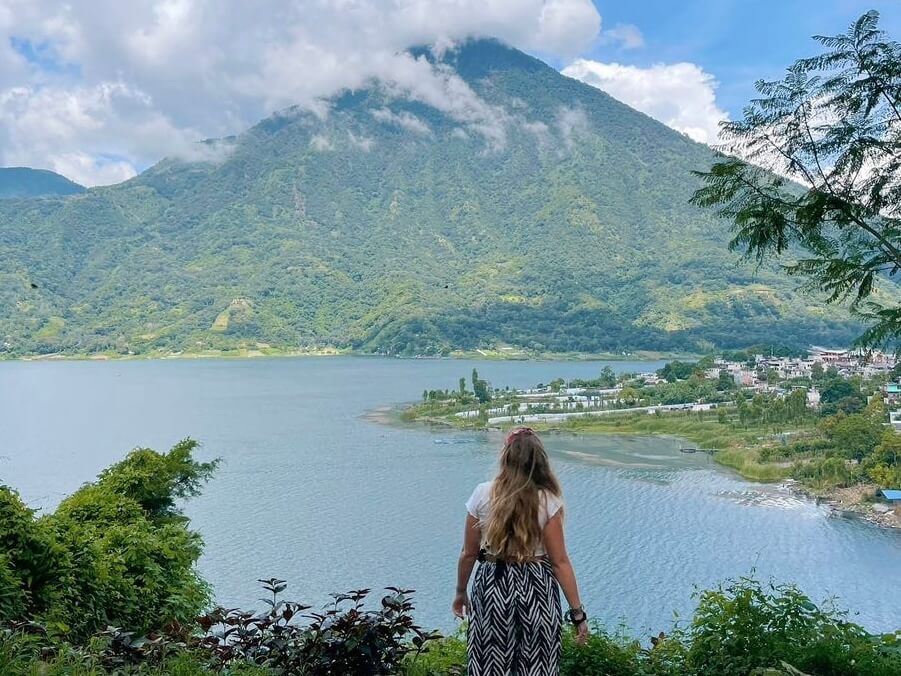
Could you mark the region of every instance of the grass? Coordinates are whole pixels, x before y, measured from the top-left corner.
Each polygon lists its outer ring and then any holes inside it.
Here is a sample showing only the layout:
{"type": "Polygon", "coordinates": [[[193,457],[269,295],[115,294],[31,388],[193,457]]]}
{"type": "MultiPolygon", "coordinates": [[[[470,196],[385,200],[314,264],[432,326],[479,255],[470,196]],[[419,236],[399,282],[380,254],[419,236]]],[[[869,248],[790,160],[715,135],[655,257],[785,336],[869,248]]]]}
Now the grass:
{"type": "Polygon", "coordinates": [[[38,339],[45,340],[55,338],[61,332],[65,325],[65,319],[57,316],[50,316],[46,323],[34,336],[38,339]]]}
{"type": "Polygon", "coordinates": [[[223,332],[228,329],[230,322],[230,308],[227,308],[219,313],[211,326],[211,330],[217,332],[223,332]]]}
{"type": "MultiPolygon", "coordinates": [[[[740,427],[734,419],[728,419],[723,424],[709,414],[702,416],[696,413],[669,413],[655,414],[622,412],[614,415],[576,417],[560,423],[531,423],[538,431],[564,431],[577,434],[605,434],[680,437],[700,448],[715,449],[714,459],[720,464],[734,470],[746,479],[764,482],[776,482],[789,477],[790,469],[784,463],[760,462],[759,449],[776,441],[766,440],[776,431],[783,432],[788,431],[758,424],[740,427]]],[[[420,404],[403,410],[401,420],[443,424],[464,429],[484,429],[487,423],[477,418],[460,418],[437,405],[432,409],[420,404]]],[[[796,432],[813,429],[813,422],[793,425],[790,431],[796,432]]]]}
{"type": "Polygon", "coordinates": [[[716,461],[725,466],[732,468],[745,478],[763,482],[772,482],[784,480],[790,475],[790,468],[777,464],[760,462],[758,458],[758,451],[754,449],[729,448],[718,452],[715,457],[716,461]]]}
{"type": "MultiPolygon", "coordinates": [[[[577,433],[594,434],[600,433],[660,436],[676,436],[696,444],[699,448],[716,449],[714,459],[722,465],[733,469],[746,479],[768,482],[781,481],[789,475],[789,469],[782,464],[760,462],[758,448],[767,442],[763,440],[773,432],[772,428],[756,425],[740,428],[731,421],[722,423],[717,420],[701,418],[697,414],[673,413],[659,415],[627,414],[594,418],[578,418],[570,420],[556,428],[577,433]]],[[[797,429],[806,429],[808,425],[798,425],[797,429]]]]}

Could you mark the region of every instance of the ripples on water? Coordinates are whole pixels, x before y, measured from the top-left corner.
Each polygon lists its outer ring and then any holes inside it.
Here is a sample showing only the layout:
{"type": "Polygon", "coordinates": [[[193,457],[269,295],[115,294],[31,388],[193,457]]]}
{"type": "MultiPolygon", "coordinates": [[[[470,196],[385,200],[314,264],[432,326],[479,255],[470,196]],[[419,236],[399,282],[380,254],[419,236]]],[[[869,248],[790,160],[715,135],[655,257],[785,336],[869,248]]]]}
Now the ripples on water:
{"type": "MultiPolygon", "coordinates": [[[[164,449],[188,434],[203,441],[202,457],[223,457],[223,465],[200,499],[188,503],[187,512],[207,543],[200,571],[214,583],[219,602],[229,605],[254,605],[259,596],[255,580],[273,575],[289,580],[292,597],[324,604],[330,591],[398,585],[417,589],[417,617],[425,626],[454,627],[448,610],[465,514],[463,504],[477,482],[491,478],[502,435],[384,425],[367,414],[381,406],[416,398],[423,389],[453,386],[474,367],[497,385],[526,386],[558,377],[594,377],[602,363],[410,361],[333,358],[309,359],[103,363],[0,363],[0,456],[0,476],[36,507],[49,507],[138,444],[164,449]]],[[[553,436],[545,438],[566,494],[568,541],[589,612],[610,624],[623,620],[636,630],[667,628],[677,610],[684,619],[692,610],[691,591],[755,569],[760,577],[795,582],[817,601],[836,593],[870,629],[887,630],[901,625],[901,536],[851,519],[828,518],[828,511],[778,488],[747,483],[720,469],[702,454],[679,454],[677,439],[553,436]]],[[[616,370],[647,370],[655,365],[614,363],[616,370]]],[[[384,421],[392,417],[383,409],[374,418],[384,421]]]]}

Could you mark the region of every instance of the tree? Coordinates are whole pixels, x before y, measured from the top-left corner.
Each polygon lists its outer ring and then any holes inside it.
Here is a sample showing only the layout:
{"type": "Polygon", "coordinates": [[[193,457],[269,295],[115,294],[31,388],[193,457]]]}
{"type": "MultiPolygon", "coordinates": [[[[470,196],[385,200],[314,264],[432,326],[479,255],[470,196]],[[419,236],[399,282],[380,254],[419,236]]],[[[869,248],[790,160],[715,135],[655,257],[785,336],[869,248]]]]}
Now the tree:
{"type": "Polygon", "coordinates": [[[619,395],[619,399],[626,403],[628,405],[633,405],[639,401],[640,397],[638,390],[631,386],[627,386],[622,389],[619,395]]]}
{"type": "Polygon", "coordinates": [[[485,403],[491,400],[491,397],[487,381],[480,379],[477,370],[473,367],[472,376],[472,380],[473,392],[480,403],[485,403]]]}
{"type": "Polygon", "coordinates": [[[844,398],[860,394],[854,388],[852,384],[840,377],[837,377],[823,384],[821,392],[821,401],[824,403],[834,403],[844,398]]]}
{"type": "Polygon", "coordinates": [[[873,452],[874,461],[892,466],[897,466],[901,467],[901,435],[892,429],[884,430],[879,446],[873,452]]]}
{"type": "Polygon", "coordinates": [[[466,393],[466,381],[464,377],[460,377],[458,385],[459,394],[461,398],[465,397],[466,393]]]}
{"type": "Polygon", "coordinates": [[[823,430],[828,438],[838,449],[841,454],[849,458],[861,460],[872,453],[883,439],[884,428],[883,423],[884,412],[880,402],[873,402],[862,414],[848,415],[837,415],[823,422],[823,430]]]}
{"type": "Polygon", "coordinates": [[[723,369],[719,373],[717,384],[717,390],[722,391],[730,391],[736,389],[736,384],[734,378],[727,370],[723,369]]]}
{"type": "Polygon", "coordinates": [[[811,368],[811,379],[814,381],[819,381],[823,379],[825,372],[821,363],[816,361],[811,368]]]}
{"type": "Polygon", "coordinates": [[[617,382],[616,374],[613,369],[608,365],[602,369],[599,379],[599,387],[611,388],[615,386],[617,382]]]}
{"type": "Polygon", "coordinates": [[[786,396],[784,401],[786,417],[788,421],[796,421],[802,419],[807,416],[808,412],[807,405],[807,390],[802,388],[794,390],[786,396]]]}
{"type": "Polygon", "coordinates": [[[695,363],[684,362],[677,360],[668,363],[661,369],[657,370],[658,375],[671,383],[689,378],[698,369],[695,363]]]}
{"type": "Polygon", "coordinates": [[[725,155],[707,172],[697,172],[705,184],[691,198],[693,204],[716,209],[719,215],[733,221],[735,234],[730,247],[760,262],[771,256],[802,250],[806,257],[786,266],[787,272],[807,278],[810,286],[827,292],[829,301],[851,300],[851,310],[872,322],[859,341],[866,345],[893,343],[901,334],[901,307],[874,294],[881,280],[894,277],[901,269],[901,45],[878,29],[879,14],[872,10],[859,18],[845,34],[813,38],[827,49],[824,53],[794,63],[781,81],[760,81],[755,84],[760,96],[745,107],[743,119],[722,124],[725,155]]]}

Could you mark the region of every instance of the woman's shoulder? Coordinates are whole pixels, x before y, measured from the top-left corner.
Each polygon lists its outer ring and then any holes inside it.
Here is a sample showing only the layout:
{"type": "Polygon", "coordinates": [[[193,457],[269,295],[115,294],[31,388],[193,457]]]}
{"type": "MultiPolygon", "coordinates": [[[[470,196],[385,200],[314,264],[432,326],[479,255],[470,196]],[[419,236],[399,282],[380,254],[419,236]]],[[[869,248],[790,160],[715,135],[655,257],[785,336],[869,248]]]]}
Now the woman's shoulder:
{"type": "Polygon", "coordinates": [[[488,481],[477,484],[473,492],[473,496],[478,496],[480,499],[489,497],[491,492],[493,481],[488,481]]]}
{"type": "Polygon", "coordinates": [[[541,494],[544,500],[544,505],[548,519],[553,516],[564,506],[564,501],[562,495],[557,495],[546,489],[542,489],[541,494]]]}
{"type": "Polygon", "coordinates": [[[485,509],[490,497],[491,486],[493,482],[489,481],[478,484],[466,504],[468,512],[474,516],[479,517],[481,512],[485,509]]]}

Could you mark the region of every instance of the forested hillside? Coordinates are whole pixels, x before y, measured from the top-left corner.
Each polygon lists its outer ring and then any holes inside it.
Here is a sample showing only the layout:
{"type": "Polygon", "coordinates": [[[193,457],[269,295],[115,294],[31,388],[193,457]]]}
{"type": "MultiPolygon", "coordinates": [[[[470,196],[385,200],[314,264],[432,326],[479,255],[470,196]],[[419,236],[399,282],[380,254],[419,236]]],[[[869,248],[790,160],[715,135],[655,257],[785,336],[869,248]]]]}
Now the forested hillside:
{"type": "Polygon", "coordinates": [[[85,188],[59,174],[46,170],[42,170],[20,167],[0,167],[0,199],[33,197],[49,195],[69,195],[84,192],[85,188]]]}
{"type": "Polygon", "coordinates": [[[453,350],[510,345],[539,351],[692,350],[767,342],[844,343],[857,333],[844,312],[794,291],[796,284],[775,267],[757,271],[728,251],[729,226],[687,203],[698,183],[689,171],[709,168],[713,152],[593,88],[564,76],[536,59],[492,41],[477,41],[442,56],[478,96],[478,105],[433,107],[377,85],[334,99],[327,116],[292,110],[271,117],[236,138],[208,143],[210,162],[163,161],[131,181],[71,198],[0,201],[0,354],[94,353],[139,354],[266,348],[297,350],[331,346],[394,354],[444,354],[453,350]]]}

